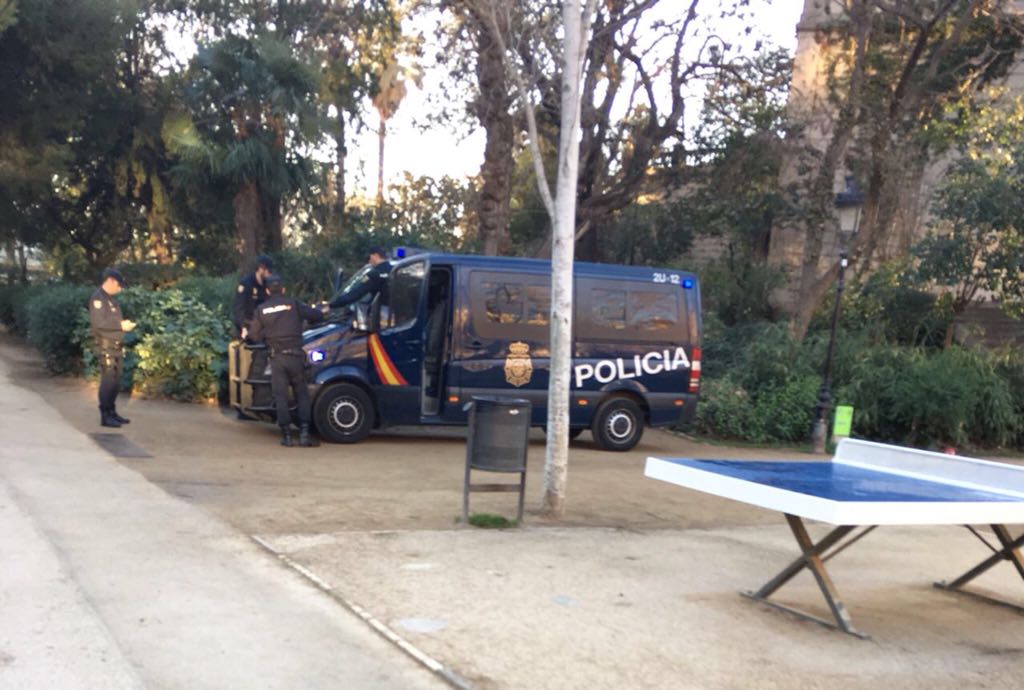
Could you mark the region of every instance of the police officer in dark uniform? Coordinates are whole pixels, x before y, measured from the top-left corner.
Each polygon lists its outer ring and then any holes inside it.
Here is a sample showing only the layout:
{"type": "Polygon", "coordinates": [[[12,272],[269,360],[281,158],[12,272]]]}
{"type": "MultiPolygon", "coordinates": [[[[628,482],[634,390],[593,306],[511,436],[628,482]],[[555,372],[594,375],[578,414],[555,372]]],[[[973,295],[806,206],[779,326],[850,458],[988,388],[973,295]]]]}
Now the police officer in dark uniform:
{"type": "Polygon", "coordinates": [[[351,304],[368,294],[372,295],[382,291],[386,285],[387,278],[391,268],[386,252],[381,247],[375,247],[370,250],[367,262],[373,267],[360,281],[329,302],[329,309],[337,308],[351,304]]]}
{"type": "MultiPolygon", "coordinates": [[[[242,345],[253,342],[249,336],[249,332],[255,309],[267,299],[268,294],[264,279],[272,273],[273,263],[272,258],[259,255],[256,259],[256,266],[253,272],[241,278],[237,287],[232,310],[232,318],[236,332],[243,341],[242,345]]],[[[249,371],[244,373],[245,379],[260,379],[264,377],[267,366],[267,352],[261,348],[253,350],[249,371]]],[[[270,404],[269,392],[265,386],[254,388],[253,405],[262,406],[270,404]]],[[[240,409],[239,418],[248,418],[240,409]]]]}
{"type": "Polygon", "coordinates": [[[117,270],[107,268],[102,275],[102,284],[90,297],[89,306],[90,323],[95,352],[101,371],[99,390],[98,395],[102,426],[117,428],[131,421],[116,412],[116,402],[123,370],[123,344],[124,334],[134,329],[135,324],[129,320],[123,319],[120,307],[115,298],[125,285],[125,280],[117,270]]]}
{"type": "Polygon", "coordinates": [[[323,317],[321,311],[307,305],[299,300],[285,296],[280,276],[270,274],[263,280],[270,293],[270,297],[256,309],[250,334],[252,340],[265,342],[269,352],[271,367],[271,386],[277,410],[277,422],[282,431],[282,446],[293,446],[290,425],[289,400],[289,386],[294,393],[297,406],[297,415],[300,431],[299,446],[312,446],[318,444],[310,437],[311,407],[305,373],[306,356],[302,346],[303,321],[317,322],[323,317]]]}
{"type": "Polygon", "coordinates": [[[273,271],[273,262],[271,258],[266,256],[259,256],[256,260],[256,267],[253,272],[241,278],[237,287],[232,312],[232,318],[236,328],[242,339],[246,340],[256,307],[265,301],[268,296],[265,280],[273,271]]]}

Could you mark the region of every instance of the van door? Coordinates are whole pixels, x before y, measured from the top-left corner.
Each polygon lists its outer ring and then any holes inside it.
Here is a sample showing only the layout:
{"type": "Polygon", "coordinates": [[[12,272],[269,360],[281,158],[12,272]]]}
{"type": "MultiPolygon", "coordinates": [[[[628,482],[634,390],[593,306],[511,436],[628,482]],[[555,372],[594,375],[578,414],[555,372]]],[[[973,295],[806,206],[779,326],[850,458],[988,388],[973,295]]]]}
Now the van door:
{"type": "Polygon", "coordinates": [[[370,377],[376,393],[382,422],[386,424],[418,424],[420,419],[420,396],[422,377],[423,336],[425,321],[426,284],[430,269],[427,260],[423,259],[395,267],[389,277],[387,310],[381,308],[382,321],[377,332],[368,335],[368,347],[370,362],[370,377]]]}
{"type": "Polygon", "coordinates": [[[440,421],[450,403],[448,396],[448,389],[450,385],[449,359],[451,351],[452,285],[452,275],[450,267],[431,267],[426,300],[426,320],[422,360],[421,413],[425,420],[434,419],[440,421]]]}
{"type": "Polygon", "coordinates": [[[451,367],[453,377],[458,383],[460,399],[465,403],[474,395],[490,396],[495,395],[528,399],[533,403],[532,424],[541,425],[546,421],[547,391],[549,379],[550,275],[515,271],[485,270],[471,269],[460,275],[460,303],[455,323],[451,367]]]}

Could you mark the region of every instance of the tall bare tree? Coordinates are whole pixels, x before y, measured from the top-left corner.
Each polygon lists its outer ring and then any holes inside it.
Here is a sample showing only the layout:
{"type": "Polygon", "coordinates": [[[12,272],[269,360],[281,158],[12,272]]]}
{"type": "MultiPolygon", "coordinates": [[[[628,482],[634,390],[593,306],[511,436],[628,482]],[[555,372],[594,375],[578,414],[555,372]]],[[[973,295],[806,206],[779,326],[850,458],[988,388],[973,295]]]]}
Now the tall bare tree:
{"type": "MultiPolygon", "coordinates": [[[[569,412],[572,349],[573,267],[576,226],[576,193],[579,164],[581,74],[597,0],[587,0],[584,7],[579,0],[564,0],[561,13],[563,37],[560,65],[561,74],[559,138],[556,185],[553,196],[546,174],[536,116],[531,102],[532,85],[527,84],[528,71],[517,69],[510,70],[524,104],[529,133],[529,143],[540,194],[552,222],[552,284],[547,435],[545,458],[543,509],[548,516],[559,517],[564,514],[568,470],[569,412]]],[[[496,3],[489,6],[487,20],[506,55],[508,50],[497,18],[499,10],[496,3]]]]}
{"type": "Polygon", "coordinates": [[[815,127],[804,128],[804,140],[787,167],[792,172],[798,212],[773,231],[774,254],[794,251],[800,260],[792,268],[791,331],[802,339],[818,306],[835,281],[838,267],[830,258],[826,234],[836,229],[835,180],[852,172],[865,192],[860,225],[849,249],[852,261],[862,267],[892,244],[904,252],[910,243],[905,218],[919,218],[922,176],[930,160],[948,143],[941,133],[952,115],[978,107],[980,87],[1004,76],[1021,49],[1024,24],[1008,0],[835,0],[830,5],[836,12],[817,37],[828,65],[828,93],[825,99],[834,109],[827,119],[827,128],[817,130],[818,142],[814,142],[815,127]]]}

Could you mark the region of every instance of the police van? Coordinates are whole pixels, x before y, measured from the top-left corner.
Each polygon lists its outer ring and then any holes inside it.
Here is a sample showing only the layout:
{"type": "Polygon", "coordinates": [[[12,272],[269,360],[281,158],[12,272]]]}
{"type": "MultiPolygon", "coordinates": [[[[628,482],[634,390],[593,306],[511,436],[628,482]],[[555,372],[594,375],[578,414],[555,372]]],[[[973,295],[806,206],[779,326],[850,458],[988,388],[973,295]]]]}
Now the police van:
{"type": "MultiPolygon", "coordinates": [[[[362,440],[375,428],[396,425],[466,425],[466,404],[475,396],[512,396],[532,401],[532,426],[545,427],[547,415],[552,264],[547,260],[424,253],[393,262],[385,293],[355,307],[349,318],[306,331],[305,338],[315,428],[326,441],[348,443],[362,440]]],[[[699,282],[694,274],[677,270],[581,263],[574,265],[574,306],[569,425],[573,438],[588,428],[599,447],[624,452],[639,443],[645,426],[665,426],[692,420],[699,396],[701,315],[699,282]]],[[[241,412],[269,412],[244,407],[251,394],[233,395],[241,412]]],[[[265,387],[269,381],[248,381],[265,387]]]]}

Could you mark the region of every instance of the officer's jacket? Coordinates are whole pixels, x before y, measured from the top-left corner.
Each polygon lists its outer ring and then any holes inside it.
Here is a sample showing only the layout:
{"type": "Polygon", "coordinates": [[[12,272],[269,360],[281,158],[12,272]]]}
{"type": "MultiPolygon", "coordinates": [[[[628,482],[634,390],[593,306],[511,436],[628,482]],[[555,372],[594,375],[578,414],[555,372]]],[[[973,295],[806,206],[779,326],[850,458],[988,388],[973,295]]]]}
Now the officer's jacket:
{"type": "Polygon", "coordinates": [[[302,343],[303,321],[315,322],[321,320],[322,313],[299,300],[280,294],[271,296],[257,308],[251,325],[250,336],[251,340],[265,342],[272,352],[292,351],[297,353],[301,351],[302,343]]]}
{"type": "Polygon", "coordinates": [[[232,312],[232,318],[236,327],[240,329],[244,326],[248,327],[253,318],[256,307],[264,302],[268,297],[268,292],[265,286],[256,281],[255,272],[242,277],[237,287],[232,312]]]}
{"type": "Polygon", "coordinates": [[[361,280],[329,303],[331,308],[336,308],[356,302],[365,295],[378,293],[384,289],[391,266],[390,262],[383,261],[371,269],[361,280]]]}
{"type": "Polygon", "coordinates": [[[89,302],[89,311],[92,336],[97,347],[101,349],[120,349],[124,336],[121,324],[123,318],[120,307],[115,299],[100,287],[91,296],[89,302]]]}

